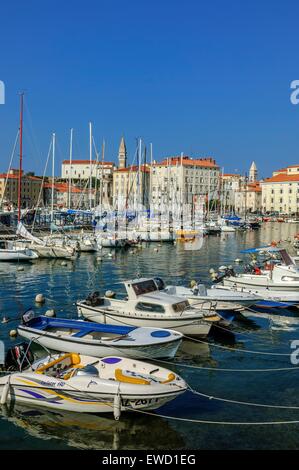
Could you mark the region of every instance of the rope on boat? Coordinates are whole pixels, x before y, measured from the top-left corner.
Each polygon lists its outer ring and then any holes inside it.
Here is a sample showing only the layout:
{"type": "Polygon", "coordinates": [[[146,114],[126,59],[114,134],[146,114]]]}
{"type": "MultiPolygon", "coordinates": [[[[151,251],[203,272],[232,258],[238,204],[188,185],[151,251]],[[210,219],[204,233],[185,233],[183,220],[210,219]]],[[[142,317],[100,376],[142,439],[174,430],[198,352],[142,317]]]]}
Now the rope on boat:
{"type": "MultiPolygon", "coordinates": [[[[294,367],[276,368],[270,368],[248,369],[226,368],[209,367],[201,366],[196,366],[191,364],[187,364],[174,361],[173,362],[165,360],[153,358],[151,359],[155,362],[159,362],[172,365],[173,366],[190,368],[202,370],[216,371],[231,372],[268,372],[289,371],[298,370],[299,368],[299,367],[292,366],[294,367]]],[[[144,359],[148,359],[151,357],[149,356],[144,356],[144,359]]]]}
{"type": "Polygon", "coordinates": [[[184,335],[184,338],[197,342],[211,346],[216,347],[223,349],[228,350],[232,352],[237,351],[254,354],[268,355],[281,356],[290,356],[290,353],[289,353],[267,352],[250,350],[238,348],[231,348],[226,346],[220,345],[213,343],[208,342],[184,335]]]}
{"type": "Polygon", "coordinates": [[[134,409],[132,408],[127,408],[128,411],[130,411],[160,418],[168,419],[177,421],[194,423],[199,424],[222,425],[252,426],[271,425],[282,425],[299,424],[299,420],[283,421],[277,421],[255,422],[240,422],[220,421],[202,420],[198,419],[184,418],[155,413],[147,411],[134,409]]]}
{"type": "Polygon", "coordinates": [[[266,408],[273,409],[278,409],[295,410],[299,410],[299,406],[295,406],[293,405],[289,406],[285,405],[274,405],[259,403],[251,402],[247,402],[235,400],[232,400],[224,398],[212,396],[197,391],[191,388],[191,386],[188,386],[188,390],[192,393],[194,394],[210,400],[215,400],[223,402],[225,402],[233,404],[250,406],[266,408]]]}

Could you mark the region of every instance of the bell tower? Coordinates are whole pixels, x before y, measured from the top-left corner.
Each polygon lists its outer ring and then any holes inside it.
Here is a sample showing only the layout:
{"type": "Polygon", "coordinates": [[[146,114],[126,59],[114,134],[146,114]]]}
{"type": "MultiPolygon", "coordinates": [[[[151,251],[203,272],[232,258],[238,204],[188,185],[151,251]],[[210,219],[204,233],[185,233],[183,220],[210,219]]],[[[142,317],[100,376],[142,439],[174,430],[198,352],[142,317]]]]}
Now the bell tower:
{"type": "Polygon", "coordinates": [[[127,153],[125,141],[123,136],[122,136],[119,147],[118,156],[119,164],[119,168],[126,168],[127,160],[127,153]]]}

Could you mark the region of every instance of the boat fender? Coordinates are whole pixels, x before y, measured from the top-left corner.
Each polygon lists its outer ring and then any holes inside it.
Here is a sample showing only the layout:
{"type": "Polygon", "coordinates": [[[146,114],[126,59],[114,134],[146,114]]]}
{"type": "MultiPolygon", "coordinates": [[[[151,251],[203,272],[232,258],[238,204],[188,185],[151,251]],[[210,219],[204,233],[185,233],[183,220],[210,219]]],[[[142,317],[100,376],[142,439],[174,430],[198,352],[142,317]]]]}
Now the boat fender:
{"type": "Polygon", "coordinates": [[[67,262],[66,261],[62,261],[61,264],[61,266],[67,266],[67,262]]]}
{"type": "Polygon", "coordinates": [[[10,376],[8,376],[7,382],[5,384],[3,388],[3,389],[0,402],[1,405],[5,405],[7,402],[8,397],[10,389],[10,376]]]}
{"type": "Polygon", "coordinates": [[[114,417],[115,420],[118,421],[121,415],[121,397],[119,393],[117,393],[114,397],[113,411],[114,417]]]}
{"type": "Polygon", "coordinates": [[[105,297],[110,298],[115,298],[116,293],[115,292],[111,290],[107,290],[105,293],[105,297]]]}
{"type": "Polygon", "coordinates": [[[24,271],[24,267],[22,266],[18,266],[17,271],[24,271]]]}
{"type": "Polygon", "coordinates": [[[9,335],[11,338],[12,336],[12,338],[17,336],[17,330],[13,329],[11,330],[10,330],[9,335]]]}
{"type": "Polygon", "coordinates": [[[197,282],[195,280],[191,280],[190,285],[190,287],[191,289],[197,286],[197,282]]]}
{"type": "Polygon", "coordinates": [[[45,298],[43,294],[37,294],[35,298],[35,302],[37,303],[41,303],[40,304],[45,302],[45,298]]]}
{"type": "Polygon", "coordinates": [[[50,317],[56,317],[56,314],[54,309],[50,309],[45,312],[45,316],[50,317]]]}

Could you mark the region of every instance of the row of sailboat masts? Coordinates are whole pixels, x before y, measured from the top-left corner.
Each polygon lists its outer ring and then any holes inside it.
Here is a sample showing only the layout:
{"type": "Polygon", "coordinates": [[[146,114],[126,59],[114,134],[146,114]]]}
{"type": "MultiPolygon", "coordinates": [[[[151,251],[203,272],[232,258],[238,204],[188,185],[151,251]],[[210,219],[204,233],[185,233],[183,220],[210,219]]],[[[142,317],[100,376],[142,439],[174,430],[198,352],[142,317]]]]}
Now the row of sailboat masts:
{"type": "MultiPolygon", "coordinates": [[[[96,204],[96,197],[93,198],[93,190],[96,192],[97,187],[93,188],[93,146],[95,146],[94,139],[93,140],[92,122],[89,122],[89,186],[89,207],[91,211],[96,204]]],[[[73,133],[74,129],[71,127],[70,134],[69,157],[69,165],[68,192],[68,208],[72,208],[72,183],[73,145],[73,133]]],[[[100,193],[99,204],[102,209],[103,197],[103,187],[104,167],[105,145],[105,140],[103,140],[102,145],[102,159],[101,163],[100,186],[100,193]]],[[[95,176],[97,181],[98,173],[98,168],[99,156],[96,148],[95,147],[96,157],[96,169],[95,176]]]]}

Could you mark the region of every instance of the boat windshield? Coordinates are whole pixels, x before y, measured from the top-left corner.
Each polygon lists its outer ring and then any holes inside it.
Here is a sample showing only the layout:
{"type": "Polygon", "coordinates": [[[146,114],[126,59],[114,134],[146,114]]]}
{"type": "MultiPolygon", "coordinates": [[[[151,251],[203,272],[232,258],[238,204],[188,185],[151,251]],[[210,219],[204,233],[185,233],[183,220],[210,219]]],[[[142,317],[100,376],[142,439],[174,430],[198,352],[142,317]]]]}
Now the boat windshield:
{"type": "Polygon", "coordinates": [[[137,296],[149,293],[154,292],[158,290],[154,280],[150,279],[152,280],[148,280],[139,282],[132,284],[132,287],[136,295],[137,296]]]}
{"type": "Polygon", "coordinates": [[[186,301],[182,301],[178,303],[172,305],[173,309],[176,313],[181,312],[182,312],[187,308],[189,307],[189,303],[186,299],[186,301]]]}
{"type": "Polygon", "coordinates": [[[283,262],[286,266],[289,266],[294,264],[291,258],[285,249],[281,249],[283,250],[280,250],[280,254],[283,262]]]}

